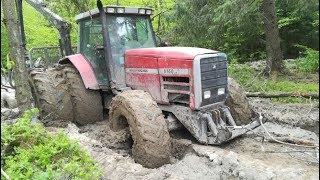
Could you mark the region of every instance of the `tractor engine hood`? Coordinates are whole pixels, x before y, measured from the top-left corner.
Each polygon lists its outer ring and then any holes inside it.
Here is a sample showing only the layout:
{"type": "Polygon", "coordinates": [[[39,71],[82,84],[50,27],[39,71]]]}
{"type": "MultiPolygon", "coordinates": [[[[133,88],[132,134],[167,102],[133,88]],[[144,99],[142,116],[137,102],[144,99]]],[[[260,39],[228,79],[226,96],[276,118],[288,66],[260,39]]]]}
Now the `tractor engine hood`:
{"type": "Polygon", "coordinates": [[[211,50],[202,48],[186,47],[157,47],[155,48],[149,48],[131,49],[127,50],[125,54],[127,56],[137,56],[150,57],[159,58],[172,59],[176,59],[193,60],[197,55],[210,54],[218,53],[218,51],[211,50]]]}
{"type": "Polygon", "coordinates": [[[199,110],[207,106],[224,102],[227,94],[227,61],[225,53],[207,49],[188,47],[159,47],[155,48],[151,48],[131,49],[126,51],[125,55],[124,64],[126,75],[126,85],[135,89],[142,89],[149,93],[157,103],[162,104],[178,103],[187,105],[193,110],[199,110]]]}

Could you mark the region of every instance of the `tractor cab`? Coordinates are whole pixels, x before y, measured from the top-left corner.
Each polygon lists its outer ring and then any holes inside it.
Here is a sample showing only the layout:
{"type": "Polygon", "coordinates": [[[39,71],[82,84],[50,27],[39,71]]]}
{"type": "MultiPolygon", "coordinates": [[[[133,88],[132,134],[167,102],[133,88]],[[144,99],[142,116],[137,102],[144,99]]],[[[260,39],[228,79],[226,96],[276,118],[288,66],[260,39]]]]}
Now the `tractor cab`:
{"type": "Polygon", "coordinates": [[[119,7],[120,6],[103,6],[104,16],[102,19],[98,9],[85,12],[76,16],[76,22],[78,23],[79,31],[78,44],[77,51],[85,56],[85,57],[90,63],[95,73],[99,85],[102,90],[110,88],[110,78],[109,76],[113,76],[114,86],[118,89],[125,88],[124,54],[126,50],[137,48],[150,48],[156,46],[156,41],[150,18],[153,13],[153,9],[147,8],[119,7]],[[109,67],[110,69],[110,75],[109,74],[109,67]]]}

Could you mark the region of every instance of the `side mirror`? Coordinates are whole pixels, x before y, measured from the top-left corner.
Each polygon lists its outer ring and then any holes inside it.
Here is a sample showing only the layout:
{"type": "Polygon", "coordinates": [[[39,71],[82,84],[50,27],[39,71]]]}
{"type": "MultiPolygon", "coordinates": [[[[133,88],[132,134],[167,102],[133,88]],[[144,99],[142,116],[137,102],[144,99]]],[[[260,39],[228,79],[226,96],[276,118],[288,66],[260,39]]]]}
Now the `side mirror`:
{"type": "Polygon", "coordinates": [[[160,42],[159,48],[160,47],[165,47],[170,46],[170,43],[169,43],[165,41],[166,42],[160,42]]]}
{"type": "Polygon", "coordinates": [[[171,46],[171,44],[170,43],[166,41],[161,41],[163,40],[159,37],[161,36],[158,36],[155,32],[154,35],[155,33],[157,47],[164,47],[171,46]]]}

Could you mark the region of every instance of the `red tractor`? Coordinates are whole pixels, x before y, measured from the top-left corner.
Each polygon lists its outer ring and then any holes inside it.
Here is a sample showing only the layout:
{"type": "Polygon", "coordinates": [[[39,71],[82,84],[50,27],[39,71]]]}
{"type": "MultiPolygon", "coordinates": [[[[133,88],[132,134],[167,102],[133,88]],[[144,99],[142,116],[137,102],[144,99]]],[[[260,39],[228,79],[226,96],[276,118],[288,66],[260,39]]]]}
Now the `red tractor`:
{"type": "MultiPolygon", "coordinates": [[[[132,154],[136,161],[147,167],[158,167],[169,162],[170,150],[170,140],[169,131],[182,127],[188,130],[199,143],[219,145],[260,125],[257,121],[246,120],[247,125],[240,126],[236,113],[232,115],[225,104],[228,94],[227,60],[226,54],[216,51],[207,49],[186,47],[156,47],[156,41],[150,18],[154,9],[113,6],[104,6],[98,0],[98,8],[75,16],[79,26],[78,53],[61,59],[56,67],[32,69],[31,74],[31,84],[36,106],[40,109],[42,121],[47,125],[55,125],[64,126],[70,121],[83,125],[103,120],[103,111],[108,108],[110,125],[113,131],[118,131],[129,127],[133,141],[132,154]]],[[[242,107],[239,103],[237,108],[242,107]]]]}

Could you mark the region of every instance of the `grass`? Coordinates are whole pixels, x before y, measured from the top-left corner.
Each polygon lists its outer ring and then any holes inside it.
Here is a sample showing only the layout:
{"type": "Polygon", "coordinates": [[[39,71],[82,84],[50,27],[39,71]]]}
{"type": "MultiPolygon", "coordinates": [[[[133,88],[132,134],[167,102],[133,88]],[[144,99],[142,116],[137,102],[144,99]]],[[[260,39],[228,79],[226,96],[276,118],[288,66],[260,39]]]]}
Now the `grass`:
{"type": "MultiPolygon", "coordinates": [[[[229,64],[229,76],[233,78],[243,87],[245,91],[250,92],[255,92],[272,93],[283,92],[306,93],[319,93],[319,74],[315,72],[310,72],[310,70],[308,74],[305,70],[302,71],[297,68],[293,68],[292,63],[296,64],[296,61],[292,61],[289,65],[291,67],[287,69],[287,74],[274,77],[267,77],[263,75],[263,68],[257,71],[252,68],[247,64],[229,64]]],[[[305,98],[298,98],[288,97],[286,98],[272,98],[273,101],[280,102],[290,103],[297,102],[303,103],[311,101],[305,98]]],[[[312,102],[318,102],[318,100],[312,100],[312,102]]]]}
{"type": "Polygon", "coordinates": [[[33,109],[25,112],[22,118],[18,119],[16,123],[12,125],[5,125],[1,127],[1,168],[7,173],[11,179],[99,179],[102,173],[96,162],[80,146],[77,142],[69,139],[67,135],[61,132],[57,135],[54,135],[47,131],[45,129],[40,123],[30,123],[31,119],[38,115],[38,109],[33,109]]]}

